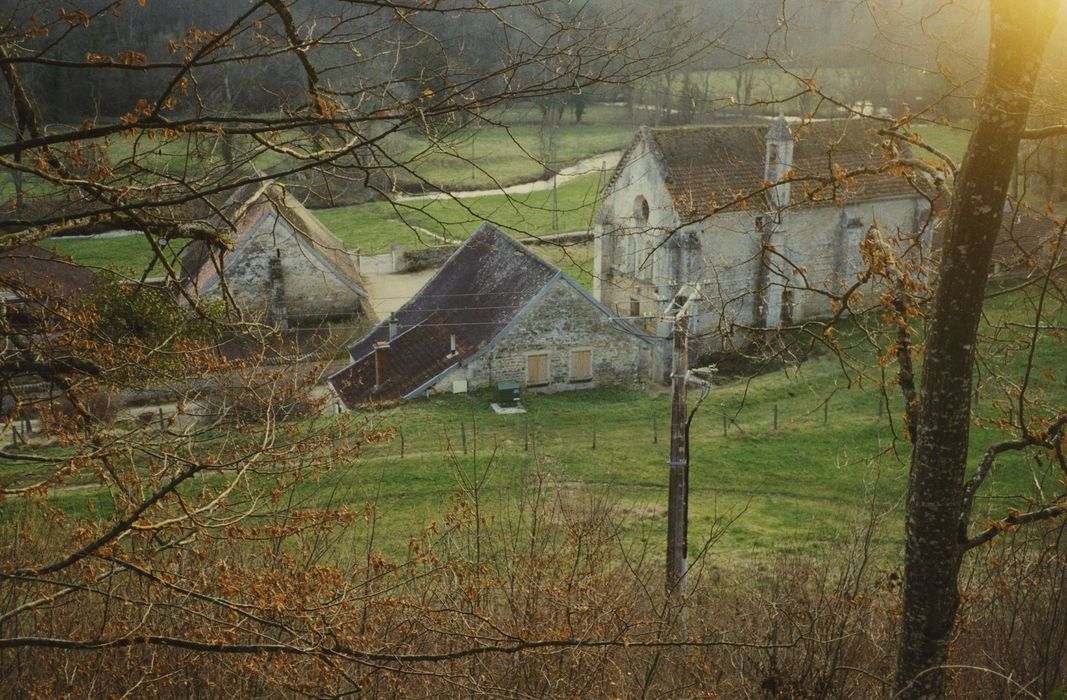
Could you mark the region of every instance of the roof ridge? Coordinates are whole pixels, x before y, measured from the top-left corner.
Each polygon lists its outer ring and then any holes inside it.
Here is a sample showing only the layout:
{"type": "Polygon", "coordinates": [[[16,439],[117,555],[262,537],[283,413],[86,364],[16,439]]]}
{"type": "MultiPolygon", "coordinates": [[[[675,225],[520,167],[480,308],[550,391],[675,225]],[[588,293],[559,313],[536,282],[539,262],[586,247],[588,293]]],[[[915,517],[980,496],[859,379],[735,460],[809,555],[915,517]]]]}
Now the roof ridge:
{"type": "Polygon", "coordinates": [[[616,183],[624,168],[628,158],[632,153],[639,141],[644,138],[644,130],[649,127],[646,126],[639,129],[623,152],[611,175],[605,183],[598,194],[599,195],[605,192],[616,183]]]}
{"type": "Polygon", "coordinates": [[[501,229],[488,221],[483,221],[475,231],[460,247],[465,246],[484,230],[488,229],[484,235],[488,235],[493,234],[501,238],[519,253],[530,257],[549,271],[561,272],[559,268],[546,261],[515,239],[500,230],[501,229]]]}

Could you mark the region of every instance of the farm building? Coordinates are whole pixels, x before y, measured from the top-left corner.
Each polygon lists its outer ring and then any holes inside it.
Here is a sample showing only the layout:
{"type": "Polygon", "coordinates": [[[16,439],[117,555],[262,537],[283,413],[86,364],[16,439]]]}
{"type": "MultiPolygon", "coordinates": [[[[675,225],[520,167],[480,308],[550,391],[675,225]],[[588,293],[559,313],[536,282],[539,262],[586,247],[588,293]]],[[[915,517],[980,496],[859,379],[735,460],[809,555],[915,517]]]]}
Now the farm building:
{"type": "MultiPolygon", "coordinates": [[[[886,157],[879,138],[860,120],[818,122],[798,127],[794,133],[781,116],[770,126],[709,126],[642,130],[634,139],[607,184],[595,232],[594,296],[623,316],[643,319],[646,328],[662,338],[669,334],[669,322],[662,315],[683,285],[701,286],[703,299],[690,328],[713,344],[725,344],[746,331],[774,328],[797,320],[831,313],[829,297],[812,288],[843,289],[863,266],[860,244],[874,226],[885,240],[901,239],[900,249],[921,238],[916,232],[928,230],[930,203],[911,180],[882,171],[886,157]]],[[[666,353],[660,352],[660,372],[666,368],[666,353]]]]}
{"type": "Polygon", "coordinates": [[[647,380],[652,345],[647,338],[591,296],[580,284],[489,224],[482,224],[412,299],[349,349],[353,363],[329,379],[347,408],[377,401],[414,398],[429,393],[476,390],[503,381],[515,381],[534,391],[555,391],[614,385],[630,387],[647,380]]]}
{"type": "Polygon", "coordinates": [[[199,240],[191,243],[182,255],[181,264],[186,288],[196,294],[222,298],[228,295],[243,311],[284,328],[291,324],[300,325],[328,318],[367,313],[367,296],[356,261],[339,240],[328,230],[280,184],[265,181],[238,189],[222,209],[219,226],[230,235],[234,247],[229,251],[220,251],[199,240]]]}
{"type": "Polygon", "coordinates": [[[0,256],[0,306],[6,319],[17,327],[38,325],[33,318],[35,307],[52,307],[57,304],[65,304],[69,300],[85,293],[93,287],[97,279],[91,270],[53,252],[34,245],[25,245],[3,252],[0,256]]]}

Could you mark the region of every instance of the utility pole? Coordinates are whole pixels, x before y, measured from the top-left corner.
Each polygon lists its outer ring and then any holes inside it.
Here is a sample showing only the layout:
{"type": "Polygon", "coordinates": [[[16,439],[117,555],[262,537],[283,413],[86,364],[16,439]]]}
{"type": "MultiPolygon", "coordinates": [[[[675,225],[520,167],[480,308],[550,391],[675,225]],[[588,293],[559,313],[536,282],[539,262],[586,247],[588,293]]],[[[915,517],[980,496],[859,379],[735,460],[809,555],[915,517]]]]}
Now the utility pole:
{"type": "Polygon", "coordinates": [[[669,468],[667,548],[665,585],[668,594],[678,597],[684,594],[687,568],[688,471],[689,463],[687,431],[688,415],[687,396],[689,315],[694,294],[690,294],[681,305],[673,320],[672,341],[672,401],[669,468]]]}

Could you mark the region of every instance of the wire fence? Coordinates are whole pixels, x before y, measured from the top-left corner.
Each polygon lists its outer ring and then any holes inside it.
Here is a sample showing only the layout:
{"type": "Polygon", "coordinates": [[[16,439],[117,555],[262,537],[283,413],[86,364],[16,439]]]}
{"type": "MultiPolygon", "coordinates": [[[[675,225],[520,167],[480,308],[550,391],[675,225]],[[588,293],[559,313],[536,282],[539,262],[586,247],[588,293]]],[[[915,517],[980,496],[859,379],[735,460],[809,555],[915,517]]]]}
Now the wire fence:
{"type": "MultiPolygon", "coordinates": [[[[367,448],[367,454],[403,458],[436,454],[451,456],[492,453],[528,453],[540,450],[565,451],[631,450],[644,452],[654,445],[667,451],[671,430],[669,405],[664,401],[662,406],[608,408],[599,411],[593,408],[585,412],[570,412],[534,410],[524,414],[502,416],[472,411],[468,416],[412,414],[398,411],[374,417],[375,426],[393,429],[393,439],[367,448]]],[[[739,407],[704,405],[695,416],[690,427],[690,442],[697,446],[725,441],[785,435],[799,436],[805,433],[831,435],[838,434],[845,441],[856,424],[883,425],[886,437],[894,436],[894,426],[899,429],[900,408],[895,401],[888,407],[883,397],[866,394],[861,400],[834,401],[833,397],[811,402],[796,401],[761,403],[739,407]]]]}

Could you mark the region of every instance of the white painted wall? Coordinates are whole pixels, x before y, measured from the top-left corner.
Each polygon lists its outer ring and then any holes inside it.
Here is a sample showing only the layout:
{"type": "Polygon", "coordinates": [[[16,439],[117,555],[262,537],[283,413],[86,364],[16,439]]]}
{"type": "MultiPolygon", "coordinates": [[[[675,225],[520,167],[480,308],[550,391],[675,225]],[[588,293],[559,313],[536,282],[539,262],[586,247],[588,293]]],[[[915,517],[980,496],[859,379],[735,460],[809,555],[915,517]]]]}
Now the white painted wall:
{"type": "MultiPolygon", "coordinates": [[[[596,230],[594,295],[621,315],[630,316],[630,299],[640,299],[641,313],[650,317],[644,328],[664,337],[669,331],[669,323],[653,317],[665,309],[679,285],[701,283],[708,301],[700,304],[695,326],[698,334],[730,329],[733,325],[752,326],[759,317],[758,283],[762,232],[758,230],[756,217],[765,217],[765,231],[778,254],[770,256],[764,296],[766,327],[776,326],[783,318],[782,292],[790,289],[793,320],[829,315],[832,311],[828,297],[805,288],[837,290],[853,282],[863,266],[859,245],[875,223],[885,236],[913,236],[924,200],[914,197],[865,201],[840,206],[800,206],[774,215],[754,208],[717,214],[703,221],[683,227],[665,186],[663,166],[641,137],[623,163],[622,170],[607,193],[596,230]],[[676,230],[693,238],[682,270],[671,270],[665,236],[676,230]],[[641,195],[649,202],[649,221],[643,226],[634,215],[634,202],[641,195]]],[[[686,241],[686,235],[676,235],[673,241],[686,241]]]]}

